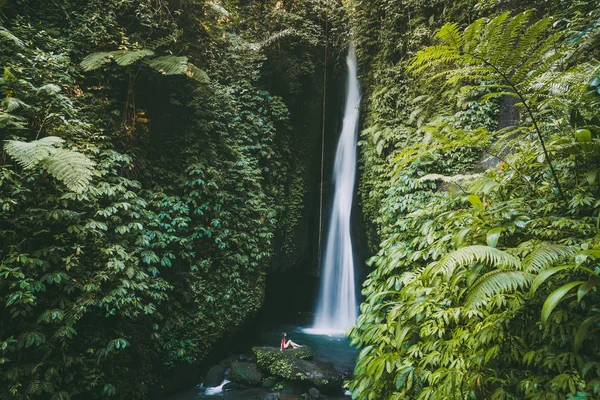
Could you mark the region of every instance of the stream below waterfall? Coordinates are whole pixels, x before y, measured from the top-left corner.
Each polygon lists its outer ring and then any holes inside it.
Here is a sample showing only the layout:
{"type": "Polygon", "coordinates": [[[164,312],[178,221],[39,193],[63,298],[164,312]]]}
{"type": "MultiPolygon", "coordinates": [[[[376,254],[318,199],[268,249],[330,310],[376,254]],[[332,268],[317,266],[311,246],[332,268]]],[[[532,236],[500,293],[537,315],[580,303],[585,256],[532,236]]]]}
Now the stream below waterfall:
{"type": "MultiPolygon", "coordinates": [[[[282,331],[287,333],[289,338],[298,344],[310,346],[314,351],[316,360],[328,363],[332,363],[339,372],[353,370],[358,352],[355,348],[350,347],[348,338],[341,336],[334,336],[310,334],[305,332],[305,328],[290,324],[274,325],[256,333],[256,342],[252,345],[278,347],[282,331]]],[[[200,383],[198,386],[171,396],[168,400],[188,400],[197,399],[232,400],[257,400],[270,391],[262,388],[249,388],[237,390],[225,391],[220,388],[204,388],[200,383]]],[[[299,399],[300,395],[280,395],[281,400],[299,399]]],[[[352,397],[348,394],[340,397],[328,396],[330,400],[350,399],[352,397]]]]}

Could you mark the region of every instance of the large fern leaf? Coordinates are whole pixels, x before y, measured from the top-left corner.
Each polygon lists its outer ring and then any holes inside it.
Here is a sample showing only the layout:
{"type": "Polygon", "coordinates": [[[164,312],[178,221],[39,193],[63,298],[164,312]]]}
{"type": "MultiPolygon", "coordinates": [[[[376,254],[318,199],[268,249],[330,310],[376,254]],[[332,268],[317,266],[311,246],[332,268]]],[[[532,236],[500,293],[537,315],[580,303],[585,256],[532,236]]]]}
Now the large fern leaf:
{"type": "Polygon", "coordinates": [[[188,63],[185,70],[185,75],[192,79],[193,79],[201,83],[206,83],[210,82],[210,79],[206,72],[202,70],[194,65],[190,63],[188,63]]]}
{"type": "Polygon", "coordinates": [[[523,260],[523,264],[526,271],[531,272],[539,272],[567,259],[576,253],[575,249],[569,246],[554,244],[546,244],[537,248],[523,260]]]}
{"type": "Polygon", "coordinates": [[[88,55],[82,60],[80,64],[84,71],[91,71],[97,69],[106,63],[110,61],[111,57],[111,52],[97,52],[88,55]]]}
{"type": "Polygon", "coordinates": [[[64,140],[58,137],[52,136],[47,137],[29,142],[25,142],[13,140],[6,141],[4,148],[7,154],[13,158],[25,169],[31,169],[37,167],[42,160],[56,151],[64,142],[64,140]]]}
{"type": "Polygon", "coordinates": [[[424,269],[422,276],[426,280],[438,275],[443,274],[448,280],[454,270],[458,268],[477,263],[483,263],[497,268],[502,267],[506,267],[517,270],[521,269],[521,264],[519,259],[512,255],[504,251],[487,246],[477,245],[460,248],[444,257],[440,261],[432,263],[424,269]]]}
{"type": "Polygon", "coordinates": [[[107,52],[99,52],[93,53],[85,57],[80,64],[85,71],[89,71],[97,69],[103,65],[113,60],[120,66],[125,66],[130,65],[139,60],[154,54],[153,51],[146,49],[141,49],[139,50],[119,50],[107,52]]]}
{"type": "Polygon", "coordinates": [[[153,55],[154,53],[153,51],[146,49],[142,49],[138,50],[122,50],[111,52],[111,55],[115,62],[120,66],[125,66],[130,65],[139,60],[146,57],[153,55]]]}
{"type": "Polygon", "coordinates": [[[41,139],[29,142],[25,142],[13,140],[7,141],[4,147],[5,151],[21,165],[25,169],[32,169],[40,167],[46,169],[49,174],[62,182],[72,191],[81,192],[88,186],[94,173],[94,162],[82,154],[74,151],[62,149],[63,139],[54,136],[50,136],[41,139]]]}
{"type": "Polygon", "coordinates": [[[510,291],[514,291],[519,288],[523,288],[530,284],[533,279],[533,275],[523,271],[494,270],[484,275],[476,281],[466,294],[465,306],[471,308],[477,307],[483,303],[492,296],[510,291]]]}
{"type": "Polygon", "coordinates": [[[188,65],[188,58],[185,56],[161,56],[147,60],[147,64],[152,68],[160,72],[165,75],[177,75],[185,73],[188,65]]]}
{"type": "Polygon", "coordinates": [[[11,32],[7,29],[1,26],[0,27],[0,39],[5,39],[11,41],[16,45],[20,47],[25,47],[25,43],[11,32]]]}
{"type": "Polygon", "coordinates": [[[41,165],[47,169],[48,173],[64,183],[70,190],[77,192],[82,192],[89,184],[92,178],[94,170],[94,163],[83,154],[73,151],[58,148],[55,152],[41,161],[41,165]]]}

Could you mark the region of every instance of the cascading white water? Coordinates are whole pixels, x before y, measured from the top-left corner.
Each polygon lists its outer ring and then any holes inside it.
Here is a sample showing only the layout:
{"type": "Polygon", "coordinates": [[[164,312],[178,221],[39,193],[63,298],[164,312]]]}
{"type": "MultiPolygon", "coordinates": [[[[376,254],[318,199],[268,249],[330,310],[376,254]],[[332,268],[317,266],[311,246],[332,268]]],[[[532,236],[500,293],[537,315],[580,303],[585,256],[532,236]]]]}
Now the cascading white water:
{"type": "Polygon", "coordinates": [[[359,83],[357,75],[357,59],[355,49],[351,46],[347,58],[348,73],[347,86],[347,93],[342,130],[336,150],[334,170],[334,194],[332,210],[322,266],[321,286],[314,326],[309,330],[314,333],[333,334],[343,334],[345,330],[355,323],[357,316],[357,305],[355,284],[353,252],[350,229],[350,222],[355,183],[356,167],[356,147],[359,115],[360,93],[359,83]]]}

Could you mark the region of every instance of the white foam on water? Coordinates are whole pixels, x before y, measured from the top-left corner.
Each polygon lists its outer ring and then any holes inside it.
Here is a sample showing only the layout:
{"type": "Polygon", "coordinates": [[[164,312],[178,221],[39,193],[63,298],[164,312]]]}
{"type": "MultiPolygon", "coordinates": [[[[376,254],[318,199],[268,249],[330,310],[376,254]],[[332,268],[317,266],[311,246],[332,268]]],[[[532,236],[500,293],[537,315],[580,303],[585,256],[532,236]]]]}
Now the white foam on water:
{"type": "Polygon", "coordinates": [[[229,383],[231,381],[224,379],[220,386],[215,387],[205,388],[202,384],[200,387],[205,389],[204,394],[208,396],[219,395],[223,393],[223,386],[229,383]]]}

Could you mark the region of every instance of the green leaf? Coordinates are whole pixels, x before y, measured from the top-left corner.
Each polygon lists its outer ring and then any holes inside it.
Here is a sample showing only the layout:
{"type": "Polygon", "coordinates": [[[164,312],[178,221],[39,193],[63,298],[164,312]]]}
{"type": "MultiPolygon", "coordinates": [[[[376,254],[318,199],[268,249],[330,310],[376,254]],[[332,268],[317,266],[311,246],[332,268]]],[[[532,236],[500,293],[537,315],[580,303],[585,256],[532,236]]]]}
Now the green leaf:
{"type": "Polygon", "coordinates": [[[554,309],[562,300],[567,293],[573,288],[583,283],[583,281],[577,281],[573,282],[570,282],[564,285],[557,289],[549,295],[544,304],[542,308],[541,317],[541,322],[546,323],[550,315],[554,309]]]}
{"type": "Polygon", "coordinates": [[[502,233],[506,231],[506,227],[499,227],[501,228],[496,228],[490,229],[487,233],[487,242],[488,246],[495,248],[497,247],[497,243],[502,233]]]}
{"type": "Polygon", "coordinates": [[[578,290],[577,294],[578,302],[581,302],[582,298],[591,290],[599,285],[600,281],[599,281],[595,279],[590,279],[581,285],[578,290]]]}
{"type": "Polygon", "coordinates": [[[188,58],[185,56],[162,56],[147,60],[147,64],[152,68],[160,72],[164,75],[174,75],[183,74],[186,72],[188,64],[188,58]]]}
{"type": "Polygon", "coordinates": [[[473,194],[468,197],[468,200],[471,205],[477,210],[480,215],[484,215],[484,206],[482,202],[478,196],[473,194]]]}
{"type": "Polygon", "coordinates": [[[576,141],[579,143],[590,143],[592,140],[592,135],[590,130],[588,129],[577,129],[575,133],[576,141]]]}
{"type": "Polygon", "coordinates": [[[595,315],[588,318],[582,322],[577,331],[574,338],[574,349],[577,353],[579,351],[585,339],[588,335],[588,332],[591,327],[597,324],[600,319],[600,315],[595,315]]]}
{"type": "Polygon", "coordinates": [[[539,286],[543,283],[554,274],[567,269],[575,268],[577,266],[570,264],[564,265],[546,269],[539,274],[534,280],[531,286],[530,291],[531,294],[535,293],[539,286]]]}

